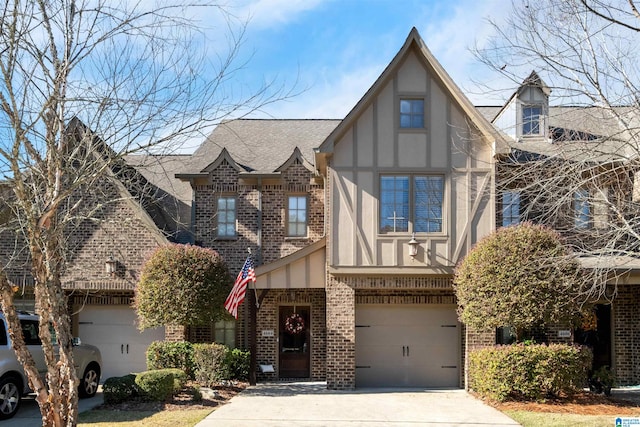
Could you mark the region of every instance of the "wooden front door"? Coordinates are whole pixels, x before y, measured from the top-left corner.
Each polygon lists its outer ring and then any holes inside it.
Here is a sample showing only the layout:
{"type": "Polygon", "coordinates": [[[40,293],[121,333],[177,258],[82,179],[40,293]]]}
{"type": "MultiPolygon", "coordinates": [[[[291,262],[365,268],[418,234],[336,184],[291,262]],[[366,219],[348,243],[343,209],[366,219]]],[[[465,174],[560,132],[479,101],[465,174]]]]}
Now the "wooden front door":
{"type": "Polygon", "coordinates": [[[281,306],[279,310],[279,378],[310,378],[310,307],[301,306],[281,306]]]}

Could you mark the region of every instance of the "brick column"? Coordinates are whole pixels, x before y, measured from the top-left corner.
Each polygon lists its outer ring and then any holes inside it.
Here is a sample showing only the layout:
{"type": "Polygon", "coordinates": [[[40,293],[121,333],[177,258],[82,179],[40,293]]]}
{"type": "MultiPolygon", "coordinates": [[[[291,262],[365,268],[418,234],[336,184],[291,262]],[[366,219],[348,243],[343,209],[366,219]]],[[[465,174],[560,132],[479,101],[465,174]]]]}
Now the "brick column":
{"type": "Polygon", "coordinates": [[[177,325],[165,325],[165,340],[167,341],[176,342],[181,341],[185,341],[187,336],[187,329],[185,326],[177,325]]]}
{"type": "Polygon", "coordinates": [[[326,342],[326,367],[327,389],[355,389],[355,291],[339,279],[328,274],[326,292],[326,323],[327,327],[326,342]]]}
{"type": "Polygon", "coordinates": [[[464,386],[466,390],[469,390],[469,354],[472,350],[495,345],[495,329],[485,330],[480,330],[469,327],[465,327],[464,377],[464,386]]]}
{"type": "Polygon", "coordinates": [[[615,372],[619,385],[632,385],[637,384],[640,379],[639,364],[640,342],[640,328],[639,324],[640,320],[639,312],[640,302],[640,286],[622,284],[618,286],[616,298],[613,301],[613,343],[615,350],[614,358],[615,372]]]}

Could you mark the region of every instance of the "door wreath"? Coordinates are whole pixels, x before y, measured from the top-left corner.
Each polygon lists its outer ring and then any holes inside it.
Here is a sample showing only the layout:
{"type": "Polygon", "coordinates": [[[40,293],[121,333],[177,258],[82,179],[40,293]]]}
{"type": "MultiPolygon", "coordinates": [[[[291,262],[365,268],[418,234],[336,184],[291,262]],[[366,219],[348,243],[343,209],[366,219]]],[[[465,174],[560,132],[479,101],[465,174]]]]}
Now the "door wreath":
{"type": "Polygon", "coordinates": [[[294,313],[286,317],[284,326],[286,332],[291,335],[297,335],[303,332],[305,328],[305,323],[303,317],[297,313],[294,313]]]}

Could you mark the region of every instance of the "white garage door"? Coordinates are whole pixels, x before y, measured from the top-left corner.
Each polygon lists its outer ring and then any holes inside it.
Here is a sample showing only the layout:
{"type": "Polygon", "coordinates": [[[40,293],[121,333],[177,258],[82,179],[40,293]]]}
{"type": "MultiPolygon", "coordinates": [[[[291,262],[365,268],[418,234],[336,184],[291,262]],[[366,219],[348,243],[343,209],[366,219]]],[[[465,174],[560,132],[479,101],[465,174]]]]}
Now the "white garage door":
{"type": "Polygon", "coordinates": [[[86,306],[79,314],[79,336],[83,343],[95,345],[100,349],[103,361],[102,381],[110,377],[121,376],[134,372],[140,372],[146,370],[146,350],[150,343],[157,340],[163,340],[165,335],[163,328],[148,329],[141,333],[137,328],[137,319],[135,311],[127,306],[86,306]]]}
{"type": "Polygon", "coordinates": [[[356,387],[460,387],[460,330],[454,306],[416,305],[356,305],[356,387]]]}

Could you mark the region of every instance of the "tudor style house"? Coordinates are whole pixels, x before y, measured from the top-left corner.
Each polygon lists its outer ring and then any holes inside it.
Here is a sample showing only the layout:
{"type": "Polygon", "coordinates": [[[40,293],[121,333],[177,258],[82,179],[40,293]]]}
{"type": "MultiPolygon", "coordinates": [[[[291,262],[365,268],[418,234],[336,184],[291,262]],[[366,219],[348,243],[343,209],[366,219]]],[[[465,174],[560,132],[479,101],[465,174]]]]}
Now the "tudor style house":
{"type": "MultiPolygon", "coordinates": [[[[494,230],[496,202],[494,196],[494,157],[508,146],[501,135],[467,99],[428,50],[415,28],[391,63],[350,113],[341,121],[238,120],[220,125],[194,154],[191,170],[176,175],[194,188],[194,233],[196,242],[220,251],[233,269],[239,269],[250,247],[258,260],[256,291],[260,304],[257,316],[258,364],[271,367],[260,376],[264,379],[303,378],[326,379],[329,388],[348,389],[360,386],[410,386],[459,387],[463,385],[465,347],[476,342],[457,320],[456,305],[451,283],[454,266],[477,240],[494,230]]],[[[248,318],[246,314],[237,322],[239,345],[246,345],[248,318]]]]}
{"type": "MultiPolygon", "coordinates": [[[[533,72],[502,107],[474,107],[426,47],[415,28],[372,87],[342,120],[234,120],[220,124],[191,156],[131,156],[114,171],[110,184],[118,202],[101,212],[100,221],[80,224],[64,284],[69,294],[75,334],[103,351],[104,378],[144,369],[144,352],[151,341],[161,339],[218,342],[246,349],[255,336],[259,380],[324,379],[330,389],[346,389],[368,386],[405,387],[465,387],[465,357],[470,349],[508,340],[508,325],[498,330],[471,331],[458,321],[452,281],[455,266],[479,240],[499,227],[530,220],[551,224],[564,234],[588,269],[608,262],[608,275],[599,278],[617,284],[616,295],[604,293],[596,308],[597,330],[571,332],[560,326],[544,331],[546,341],[584,342],[595,348],[596,364],[612,366],[621,384],[640,383],[640,363],[636,340],[640,327],[640,266],[633,256],[619,257],[614,249],[597,258],[610,240],[605,232],[618,211],[625,218],[634,218],[640,193],[634,186],[635,171],[629,166],[628,140],[620,121],[598,109],[549,106],[550,88],[533,72]],[[257,280],[248,291],[258,302],[255,327],[250,319],[249,297],[240,308],[239,318],[205,326],[182,328],[168,326],[139,334],[131,305],[138,274],[147,254],[167,242],[188,242],[220,251],[233,274],[238,273],[250,251],[255,260],[257,280]],[[580,181],[554,183],[549,167],[560,161],[574,164],[579,160],[590,167],[580,170],[580,181]],[[551,191],[565,188],[562,201],[551,191]],[[587,171],[598,179],[584,180],[587,171]]],[[[24,265],[14,261],[10,271],[15,282],[25,284],[21,306],[29,307],[29,281],[24,265]]],[[[4,253],[20,252],[11,238],[0,240],[4,253]]]]}
{"type": "MultiPolygon", "coordinates": [[[[549,215],[541,201],[550,199],[541,180],[537,196],[517,187],[518,179],[510,179],[505,170],[542,159],[592,160],[605,169],[621,160],[621,126],[600,111],[548,106],[550,90],[535,72],[530,75],[503,107],[474,107],[442,68],[413,28],[403,46],[378,79],[343,120],[237,120],[221,124],[194,154],[190,164],[177,177],[193,187],[192,230],[196,243],[219,249],[233,270],[239,270],[250,248],[258,264],[256,285],[251,288],[259,304],[255,329],[260,380],[303,378],[327,381],[328,388],[343,389],[365,386],[463,387],[465,383],[465,356],[470,349],[507,340],[509,329],[472,331],[458,322],[452,283],[454,267],[478,240],[500,227],[528,219],[547,223],[561,229],[577,251],[585,248],[585,239],[574,232],[579,224],[606,224],[606,209],[586,197],[580,188],[568,187],[572,198],[563,217],[549,215]]],[[[560,325],[542,333],[547,341],[589,343],[596,354],[596,364],[613,366],[621,384],[640,382],[633,337],[638,333],[637,303],[640,279],[627,263],[611,270],[618,281],[617,296],[596,306],[597,328],[589,337],[560,325]]],[[[248,349],[250,321],[246,302],[237,321],[226,326],[236,328],[233,344],[248,349]]],[[[184,331],[188,339],[214,336],[205,327],[184,331]]],[[[616,180],[627,177],[620,187],[632,185],[628,175],[616,173],[616,180]]],[[[585,267],[593,266],[595,257],[584,255],[585,267]]]]}

